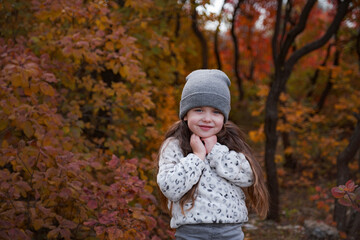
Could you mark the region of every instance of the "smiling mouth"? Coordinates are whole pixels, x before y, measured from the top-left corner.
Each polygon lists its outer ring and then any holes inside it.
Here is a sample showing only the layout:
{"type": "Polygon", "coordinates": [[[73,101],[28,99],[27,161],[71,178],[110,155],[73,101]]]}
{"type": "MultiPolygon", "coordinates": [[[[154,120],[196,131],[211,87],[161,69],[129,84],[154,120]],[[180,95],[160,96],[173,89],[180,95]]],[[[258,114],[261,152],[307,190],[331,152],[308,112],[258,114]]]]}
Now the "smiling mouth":
{"type": "Polygon", "coordinates": [[[200,125],[199,127],[203,130],[209,130],[213,127],[209,126],[204,126],[200,125]]]}

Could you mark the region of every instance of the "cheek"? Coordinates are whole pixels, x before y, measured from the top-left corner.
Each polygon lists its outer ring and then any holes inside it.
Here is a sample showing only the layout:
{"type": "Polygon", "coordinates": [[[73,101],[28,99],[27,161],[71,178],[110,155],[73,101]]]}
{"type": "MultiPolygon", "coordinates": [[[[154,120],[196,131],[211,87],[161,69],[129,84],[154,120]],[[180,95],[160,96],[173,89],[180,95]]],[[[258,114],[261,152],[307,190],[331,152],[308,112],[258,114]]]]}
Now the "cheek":
{"type": "Polygon", "coordinates": [[[219,117],[216,121],[216,124],[219,126],[223,127],[224,123],[224,119],[222,116],[220,119],[219,117]]]}
{"type": "Polygon", "coordinates": [[[192,132],[194,128],[194,121],[188,120],[187,123],[188,127],[192,132]]]}

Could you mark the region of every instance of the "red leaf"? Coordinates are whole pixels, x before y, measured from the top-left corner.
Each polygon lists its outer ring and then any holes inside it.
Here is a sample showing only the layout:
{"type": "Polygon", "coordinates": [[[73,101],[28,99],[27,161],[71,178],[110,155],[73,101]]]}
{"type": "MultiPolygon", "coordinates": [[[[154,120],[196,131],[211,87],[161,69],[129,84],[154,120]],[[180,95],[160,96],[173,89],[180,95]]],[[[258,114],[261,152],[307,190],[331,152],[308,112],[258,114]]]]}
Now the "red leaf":
{"type": "Polygon", "coordinates": [[[344,206],[348,206],[348,207],[352,206],[351,200],[350,202],[348,199],[341,198],[340,200],[339,198],[339,203],[344,206]]]}
{"type": "Polygon", "coordinates": [[[108,165],[112,168],[116,168],[116,167],[119,163],[120,162],[119,158],[115,155],[113,153],[112,158],[108,163],[108,165]]]}
{"type": "Polygon", "coordinates": [[[332,195],[336,198],[342,198],[344,196],[345,192],[337,187],[333,187],[331,190],[332,195]]]}
{"type": "Polygon", "coordinates": [[[69,240],[71,239],[71,233],[69,229],[61,229],[60,232],[61,235],[64,239],[69,240]]]}
{"type": "Polygon", "coordinates": [[[58,81],[53,73],[44,73],[43,76],[47,82],[53,83],[51,82],[56,82],[58,81]]]}
{"type": "Polygon", "coordinates": [[[89,200],[87,204],[87,206],[91,209],[96,209],[98,206],[96,201],[94,200],[89,200]]]}
{"type": "Polygon", "coordinates": [[[96,220],[92,219],[83,223],[85,224],[83,225],[88,226],[93,226],[98,223],[96,220]]]}
{"type": "Polygon", "coordinates": [[[105,229],[105,227],[103,226],[97,226],[93,229],[95,230],[97,235],[100,235],[104,233],[105,229]]]}
{"type": "Polygon", "coordinates": [[[13,228],[9,230],[8,233],[10,237],[10,239],[22,239],[27,240],[31,238],[29,237],[21,230],[17,228],[13,228]]]}
{"type": "Polygon", "coordinates": [[[345,185],[346,185],[346,188],[349,189],[347,190],[351,192],[354,191],[357,186],[358,185],[355,185],[354,181],[350,180],[348,181],[347,181],[345,185]]]}
{"type": "Polygon", "coordinates": [[[66,200],[67,199],[72,195],[72,193],[70,189],[68,188],[63,188],[59,194],[60,197],[66,200]]]}
{"type": "Polygon", "coordinates": [[[109,235],[109,239],[111,240],[114,239],[114,240],[123,238],[123,231],[117,227],[109,227],[111,228],[107,228],[107,231],[109,235]]]}

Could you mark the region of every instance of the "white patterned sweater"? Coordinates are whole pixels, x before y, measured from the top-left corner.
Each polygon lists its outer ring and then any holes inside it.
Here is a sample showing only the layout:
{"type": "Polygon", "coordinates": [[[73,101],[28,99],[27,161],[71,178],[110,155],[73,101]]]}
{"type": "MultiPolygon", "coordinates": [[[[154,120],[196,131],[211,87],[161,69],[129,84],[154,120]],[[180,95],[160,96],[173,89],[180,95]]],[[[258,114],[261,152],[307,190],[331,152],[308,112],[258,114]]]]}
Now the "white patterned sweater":
{"type": "Polygon", "coordinates": [[[159,167],[159,172],[157,176],[157,182],[161,190],[169,201],[169,209],[171,200],[173,202],[172,211],[172,217],[170,223],[171,228],[177,228],[182,225],[187,224],[210,223],[242,223],[248,221],[248,215],[244,193],[240,187],[250,187],[253,183],[253,173],[249,163],[243,154],[231,151],[224,145],[216,143],[210,153],[206,156],[205,160],[201,160],[199,157],[191,153],[184,157],[180,148],[178,139],[173,138],[169,138],[163,145],[160,152],[159,167]],[[194,207],[189,210],[192,205],[191,201],[184,205],[185,215],[182,213],[179,201],[197,182],[199,182],[196,193],[196,197],[194,207]]]}

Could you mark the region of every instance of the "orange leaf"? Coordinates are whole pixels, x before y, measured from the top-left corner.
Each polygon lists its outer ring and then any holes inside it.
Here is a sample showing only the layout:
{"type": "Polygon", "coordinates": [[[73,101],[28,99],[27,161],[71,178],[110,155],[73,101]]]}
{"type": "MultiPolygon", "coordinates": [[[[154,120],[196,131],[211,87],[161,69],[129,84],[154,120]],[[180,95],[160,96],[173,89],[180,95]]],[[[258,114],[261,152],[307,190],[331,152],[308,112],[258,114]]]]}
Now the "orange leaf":
{"type": "Polygon", "coordinates": [[[41,219],[35,219],[33,222],[33,226],[36,231],[43,227],[44,223],[45,222],[41,219]]]}
{"type": "Polygon", "coordinates": [[[11,81],[13,86],[16,87],[21,87],[19,86],[26,88],[24,87],[28,87],[29,83],[28,84],[28,79],[27,74],[23,72],[24,73],[19,74],[19,73],[13,75],[12,77],[12,81],[11,81]]]}
{"type": "Polygon", "coordinates": [[[60,228],[56,228],[52,230],[47,234],[47,238],[49,239],[56,238],[58,235],[60,231],[60,228]]]}
{"type": "Polygon", "coordinates": [[[47,83],[43,82],[41,83],[40,84],[40,89],[42,93],[49,96],[53,96],[55,95],[55,91],[53,87],[47,83]]]}
{"type": "Polygon", "coordinates": [[[26,121],[23,126],[23,130],[25,134],[28,138],[32,137],[34,133],[34,130],[31,123],[32,122],[26,121]]]}

